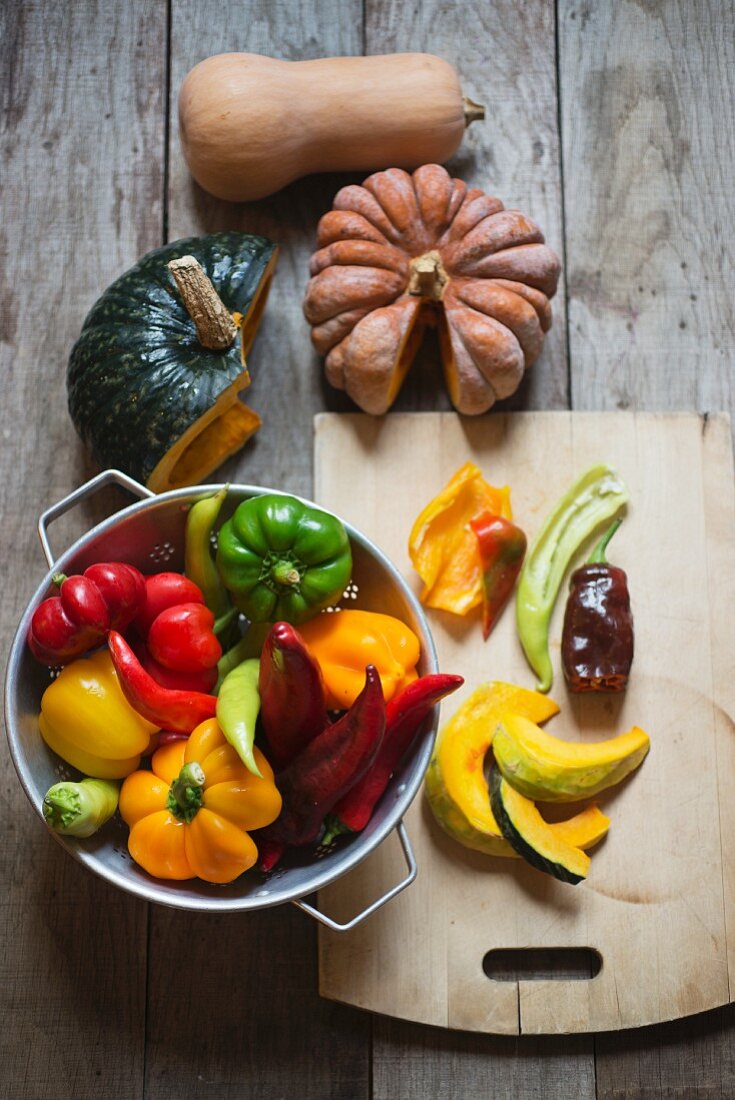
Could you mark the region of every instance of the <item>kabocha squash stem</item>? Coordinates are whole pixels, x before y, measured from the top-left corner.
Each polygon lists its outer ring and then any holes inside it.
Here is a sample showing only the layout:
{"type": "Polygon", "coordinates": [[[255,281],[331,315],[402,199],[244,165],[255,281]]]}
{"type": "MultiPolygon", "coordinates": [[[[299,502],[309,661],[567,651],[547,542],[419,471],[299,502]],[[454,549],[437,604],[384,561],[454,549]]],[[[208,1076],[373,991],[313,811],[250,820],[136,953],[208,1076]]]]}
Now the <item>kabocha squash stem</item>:
{"type": "Polygon", "coordinates": [[[187,255],[169,262],[167,266],[175,281],[184,304],[195,325],[200,343],[205,347],[214,350],[224,350],[232,345],[237,334],[237,327],[210,280],[201,266],[193,256],[187,255]]]}

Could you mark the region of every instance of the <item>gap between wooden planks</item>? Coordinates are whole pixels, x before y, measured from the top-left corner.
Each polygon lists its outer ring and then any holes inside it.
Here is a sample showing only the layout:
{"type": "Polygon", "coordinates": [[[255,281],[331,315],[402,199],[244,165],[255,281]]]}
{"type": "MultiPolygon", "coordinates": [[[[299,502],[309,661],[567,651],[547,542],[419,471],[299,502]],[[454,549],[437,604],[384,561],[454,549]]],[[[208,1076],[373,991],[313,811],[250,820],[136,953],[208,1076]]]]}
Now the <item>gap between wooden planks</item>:
{"type": "MultiPolygon", "coordinates": [[[[515,517],[532,538],[550,507],[581,471],[600,460],[614,464],[631,488],[631,503],[611,559],[628,570],[636,624],[636,658],[630,688],[622,700],[570,700],[557,666],[564,598],[560,599],[550,633],[558,672],[552,693],[563,709],[550,731],[575,738],[609,737],[639,723],[653,738],[650,757],[632,780],[599,799],[612,819],[610,835],[593,854],[590,877],[574,889],[522,865],[467,852],[443,834],[418,796],[407,817],[420,868],[416,884],[349,935],[320,932],[320,991],[328,997],[410,1020],[461,1029],[503,1033],[560,1033],[611,1030],[673,1019],[728,1003],[735,945],[735,813],[728,789],[735,771],[735,635],[730,609],[735,602],[735,501],[729,419],[724,415],[532,412],[463,419],[453,414],[399,414],[380,419],[359,415],[324,414],[315,419],[316,498],[366,533],[391,557],[417,591],[421,583],[411,572],[405,543],[414,517],[465,460],[474,459],[494,484],[510,484],[515,517]],[[490,982],[482,971],[482,958],[492,947],[594,947],[604,959],[600,974],[591,981],[490,982]]],[[[485,679],[504,679],[534,685],[516,638],[511,607],[486,645],[476,619],[429,614],[442,668],[465,675],[464,695],[485,679]]],[[[354,872],[322,893],[320,905],[340,920],[352,915],[401,875],[399,847],[391,838],[354,872]]],[[[458,693],[447,706],[448,714],[463,698],[458,693]]]]}

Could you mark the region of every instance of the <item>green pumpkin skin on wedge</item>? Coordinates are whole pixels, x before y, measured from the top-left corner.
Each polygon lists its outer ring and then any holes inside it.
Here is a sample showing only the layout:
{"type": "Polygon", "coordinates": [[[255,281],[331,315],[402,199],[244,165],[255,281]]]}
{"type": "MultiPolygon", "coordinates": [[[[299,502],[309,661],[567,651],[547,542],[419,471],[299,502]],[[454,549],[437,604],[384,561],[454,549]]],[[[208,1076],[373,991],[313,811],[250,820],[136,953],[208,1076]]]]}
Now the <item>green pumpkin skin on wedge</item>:
{"type": "MultiPolygon", "coordinates": [[[[180,240],[152,251],[108,287],[89,312],[70,357],[67,378],[69,409],[75,428],[99,466],[118,468],[145,484],[174,445],[217,405],[222,410],[235,405],[237,392],[249,384],[249,376],[242,360],[240,334],[225,350],[209,350],[199,342],[195,326],[184,305],[166,264],[188,254],[198,260],[229,312],[242,314],[247,326],[242,351],[249,350],[265,300],[277,253],[276,245],[264,237],[230,232],[180,240]]],[[[208,464],[200,461],[198,466],[181,473],[184,485],[208,464]]],[[[244,430],[236,425],[229,454],[242,445],[235,437],[244,430]]],[[[203,449],[216,451],[217,440],[213,437],[203,449]]],[[[209,462],[210,471],[228,456],[223,452],[213,464],[209,462]]],[[[253,423],[249,435],[260,424],[256,414],[250,413],[253,423]]],[[[150,485],[156,490],[175,486],[164,482],[150,485]]]]}
{"type": "Polygon", "coordinates": [[[590,861],[588,856],[579,849],[555,840],[550,845],[545,843],[553,834],[532,803],[512,788],[502,776],[497,767],[493,766],[490,778],[490,794],[493,813],[504,836],[520,856],[536,869],[552,876],[560,881],[575,885],[586,878],[590,861]],[[522,823],[514,811],[520,805],[524,805],[529,820],[522,823]]]}

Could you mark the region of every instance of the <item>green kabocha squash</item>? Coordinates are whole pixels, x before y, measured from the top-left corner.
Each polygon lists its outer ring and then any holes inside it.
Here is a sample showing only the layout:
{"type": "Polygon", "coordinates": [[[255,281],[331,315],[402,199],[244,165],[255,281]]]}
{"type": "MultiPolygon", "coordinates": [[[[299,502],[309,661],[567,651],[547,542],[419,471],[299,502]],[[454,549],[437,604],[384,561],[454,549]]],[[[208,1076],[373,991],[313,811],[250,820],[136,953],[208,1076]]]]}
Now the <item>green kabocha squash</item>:
{"type": "Polygon", "coordinates": [[[70,357],[67,381],[70,414],[78,433],[99,465],[121,469],[158,492],[199,482],[244,444],[260,425],[260,417],[237,398],[250,382],[246,361],[264,308],[277,256],[277,246],[265,237],[231,232],[180,240],[150,252],[109,287],[90,310],[70,357]]]}
{"type": "Polygon", "coordinates": [[[517,791],[503,777],[495,765],[491,772],[489,785],[492,811],[503,835],[517,853],[535,868],[567,883],[576,884],[586,878],[590,864],[589,856],[559,833],[543,819],[535,804],[517,791]]]}

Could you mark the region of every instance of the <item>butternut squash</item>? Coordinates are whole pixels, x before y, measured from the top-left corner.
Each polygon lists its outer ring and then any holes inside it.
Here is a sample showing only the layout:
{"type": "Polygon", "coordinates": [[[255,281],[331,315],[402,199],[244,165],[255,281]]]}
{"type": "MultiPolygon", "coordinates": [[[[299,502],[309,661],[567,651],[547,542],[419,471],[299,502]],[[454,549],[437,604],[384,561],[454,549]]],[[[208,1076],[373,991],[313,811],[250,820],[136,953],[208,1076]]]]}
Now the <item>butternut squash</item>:
{"type": "Polygon", "coordinates": [[[393,165],[411,170],[426,162],[443,162],[457,150],[467,124],[484,117],[484,108],[463,97],[457,73],[449,63],[431,54],[412,53],[358,57],[338,57],[292,62],[254,54],[231,53],[212,56],[195,66],[184,79],[179,96],[179,120],[183,152],[195,181],[216,197],[231,201],[249,201],[265,197],[298,178],[320,171],[366,170],[393,165]]]}

